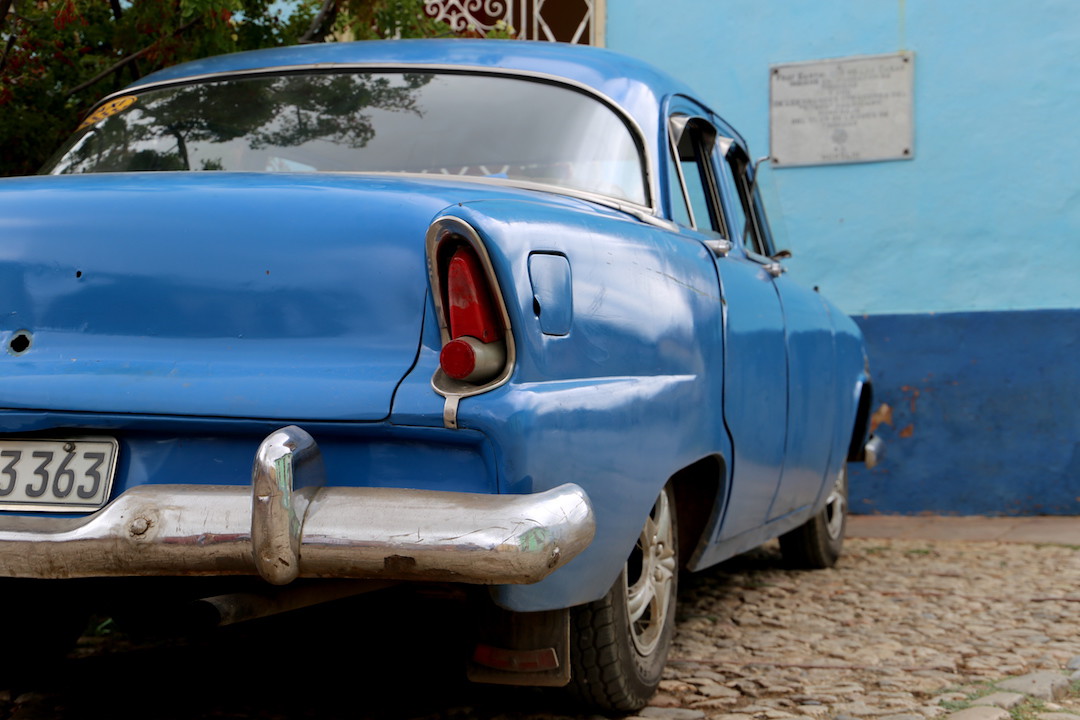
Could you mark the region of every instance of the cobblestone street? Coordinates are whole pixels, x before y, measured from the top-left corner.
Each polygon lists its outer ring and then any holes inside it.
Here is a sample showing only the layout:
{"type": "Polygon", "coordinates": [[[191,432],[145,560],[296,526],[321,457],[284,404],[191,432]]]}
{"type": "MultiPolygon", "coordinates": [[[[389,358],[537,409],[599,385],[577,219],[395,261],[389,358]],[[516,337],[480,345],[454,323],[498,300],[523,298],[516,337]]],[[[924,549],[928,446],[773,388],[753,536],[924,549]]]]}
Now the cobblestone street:
{"type": "MultiPolygon", "coordinates": [[[[786,718],[916,720],[954,715],[955,720],[1004,720],[1012,713],[1013,720],[1080,720],[1080,548],[1069,545],[853,538],[836,570],[801,573],[785,569],[772,544],[704,573],[683,577],[679,630],[661,691],[640,716],[676,720],[782,720],[786,718]]],[[[87,718],[101,711],[103,688],[121,718],[136,710],[145,718],[474,718],[516,720],[576,717],[556,694],[468,685],[460,680],[460,667],[429,648],[382,649],[393,636],[385,630],[369,645],[357,639],[360,631],[309,640],[317,646],[306,656],[303,643],[278,651],[274,642],[253,643],[249,637],[223,644],[109,653],[67,661],[64,681],[0,694],[0,718],[87,718]]],[[[405,639],[415,643],[442,631],[429,629],[405,639]]]]}
{"type": "MultiPolygon", "coordinates": [[[[1080,701],[1065,690],[1076,689],[1078,674],[1069,683],[1067,671],[1080,667],[1080,550],[1070,546],[942,541],[861,539],[849,541],[837,570],[795,573],[782,569],[777,552],[766,548],[725,567],[724,571],[691,578],[684,583],[682,617],[673,658],[656,705],[699,710],[706,717],[739,718],[940,716],[992,691],[994,682],[1039,671],[1060,674],[1052,702],[1040,711],[1080,711],[1080,701]]],[[[692,717],[682,712],[670,717],[692,717]]]]}

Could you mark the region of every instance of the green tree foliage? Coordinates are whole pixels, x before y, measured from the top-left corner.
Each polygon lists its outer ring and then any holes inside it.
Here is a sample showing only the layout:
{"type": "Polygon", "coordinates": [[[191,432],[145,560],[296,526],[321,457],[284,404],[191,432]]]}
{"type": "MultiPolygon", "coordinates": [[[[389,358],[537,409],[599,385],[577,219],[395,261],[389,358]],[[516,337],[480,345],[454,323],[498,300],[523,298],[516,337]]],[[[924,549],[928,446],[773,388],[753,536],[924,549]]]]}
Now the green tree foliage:
{"type": "Polygon", "coordinates": [[[423,13],[423,0],[296,0],[286,16],[274,9],[273,0],[0,0],[0,175],[33,174],[75,128],[98,99],[151,72],[176,63],[221,53],[345,37],[352,39],[449,35],[449,29],[423,13]]]}
{"type": "Polygon", "coordinates": [[[429,37],[449,34],[449,28],[446,24],[433,20],[424,13],[422,0],[324,0],[307,31],[301,39],[302,42],[316,42],[324,40],[331,35],[357,40],[429,37]]]}

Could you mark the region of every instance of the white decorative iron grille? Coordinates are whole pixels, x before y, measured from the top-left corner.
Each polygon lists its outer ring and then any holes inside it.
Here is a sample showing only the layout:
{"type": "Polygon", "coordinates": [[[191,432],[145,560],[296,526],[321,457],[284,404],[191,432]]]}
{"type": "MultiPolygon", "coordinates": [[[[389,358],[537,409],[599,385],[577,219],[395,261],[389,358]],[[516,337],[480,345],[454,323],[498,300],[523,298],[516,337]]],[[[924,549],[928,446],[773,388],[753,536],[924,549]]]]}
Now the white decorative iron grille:
{"type": "Polygon", "coordinates": [[[522,39],[597,45],[603,45],[604,0],[424,0],[425,11],[429,16],[447,23],[455,33],[474,33],[481,36],[509,27],[517,38],[522,39]]]}

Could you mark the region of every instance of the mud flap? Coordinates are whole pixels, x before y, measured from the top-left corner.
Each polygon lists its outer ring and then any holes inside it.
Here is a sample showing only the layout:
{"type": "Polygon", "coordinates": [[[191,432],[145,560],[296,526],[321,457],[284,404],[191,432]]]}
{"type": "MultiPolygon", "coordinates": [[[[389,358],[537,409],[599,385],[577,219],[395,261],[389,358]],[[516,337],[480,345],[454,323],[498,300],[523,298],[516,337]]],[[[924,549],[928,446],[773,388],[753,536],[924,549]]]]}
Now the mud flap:
{"type": "Polygon", "coordinates": [[[478,639],[468,663],[467,676],[473,682],[508,685],[562,687],[570,681],[570,666],[568,659],[570,622],[568,609],[536,612],[514,612],[491,606],[485,608],[479,620],[478,639]]]}

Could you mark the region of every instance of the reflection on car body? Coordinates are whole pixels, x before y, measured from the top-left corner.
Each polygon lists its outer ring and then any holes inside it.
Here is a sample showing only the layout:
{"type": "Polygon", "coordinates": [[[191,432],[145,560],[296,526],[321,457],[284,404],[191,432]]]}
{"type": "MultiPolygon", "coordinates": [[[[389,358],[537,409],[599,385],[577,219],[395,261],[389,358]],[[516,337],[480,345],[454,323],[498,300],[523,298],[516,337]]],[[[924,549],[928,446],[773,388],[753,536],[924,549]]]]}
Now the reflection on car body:
{"type": "Polygon", "coordinates": [[[496,41],[403,41],[286,48],[207,59],[151,75],[103,101],[39,176],[0,181],[6,227],[0,273],[7,314],[0,333],[7,348],[0,431],[0,573],[9,579],[8,603],[31,620],[74,578],[95,578],[102,605],[152,576],[177,578],[177,596],[197,596],[182,578],[219,577],[214,601],[223,618],[253,614],[240,595],[247,577],[260,576],[286,596],[304,586],[303,603],[341,596],[340,580],[461,584],[491,587],[470,594],[483,620],[468,667],[481,681],[573,687],[585,702],[614,711],[640,708],[656,688],[672,638],[678,571],[703,569],[776,536],[793,564],[829,567],[840,553],[846,509],[846,462],[863,460],[871,385],[861,336],[846,315],[783,275],[744,140],[687,88],[643,63],[599,49],[496,41]]]}

